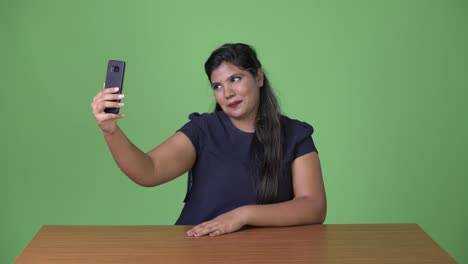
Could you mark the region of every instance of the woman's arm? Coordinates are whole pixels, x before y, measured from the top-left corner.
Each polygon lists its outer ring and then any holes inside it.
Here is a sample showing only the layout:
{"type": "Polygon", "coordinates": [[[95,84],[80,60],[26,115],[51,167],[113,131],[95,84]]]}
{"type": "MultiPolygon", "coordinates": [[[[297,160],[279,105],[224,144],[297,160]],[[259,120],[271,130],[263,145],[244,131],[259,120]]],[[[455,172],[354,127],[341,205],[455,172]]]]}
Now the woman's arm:
{"type": "Polygon", "coordinates": [[[324,222],[326,215],[326,198],[320,163],[317,152],[311,152],[296,159],[292,164],[293,189],[295,196],[293,200],[280,203],[264,205],[253,205],[243,206],[219,216],[211,221],[205,222],[195,227],[188,231],[188,236],[199,236],[209,234],[213,236],[233,232],[245,225],[262,226],[286,226],[306,224],[316,224],[324,222]]]}
{"type": "Polygon", "coordinates": [[[195,149],[188,137],[181,132],[178,132],[160,145],[147,153],[142,152],[140,149],[134,146],[119,127],[113,134],[105,134],[105,138],[108,146],[117,164],[123,173],[124,173],[134,182],[142,186],[149,187],[158,185],[169,181],[181,175],[190,169],[195,161],[196,154],[195,149]]]}
{"type": "Polygon", "coordinates": [[[294,188],[295,199],[280,203],[264,205],[250,205],[244,207],[246,219],[245,224],[257,226],[284,226],[306,224],[319,224],[324,222],[326,215],[326,197],[319,158],[317,152],[311,152],[296,159],[292,164],[293,190],[294,188]]]}
{"type": "Polygon", "coordinates": [[[114,102],[111,100],[122,99],[124,95],[114,94],[119,88],[107,88],[97,93],[92,102],[91,107],[97,123],[103,134],[114,159],[121,170],[132,180],[138,184],[144,186],[154,186],[168,181],[186,172],[192,167],[196,157],[196,152],[194,147],[190,140],[185,134],[178,132],[163,143],[149,152],[145,153],[135,146],[127,137],[117,124],[117,120],[123,118],[124,114],[114,114],[105,112],[105,108],[122,108],[124,103],[114,102]]]}

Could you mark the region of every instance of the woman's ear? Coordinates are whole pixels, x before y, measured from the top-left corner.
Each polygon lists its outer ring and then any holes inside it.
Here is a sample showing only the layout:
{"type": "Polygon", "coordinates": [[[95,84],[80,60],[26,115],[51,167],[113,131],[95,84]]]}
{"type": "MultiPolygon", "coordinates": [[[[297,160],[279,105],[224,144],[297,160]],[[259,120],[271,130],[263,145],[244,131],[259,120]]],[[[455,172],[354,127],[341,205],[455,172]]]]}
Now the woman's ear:
{"type": "Polygon", "coordinates": [[[264,74],[262,69],[260,67],[257,71],[257,78],[256,76],[257,83],[259,87],[263,87],[264,83],[264,74]]]}

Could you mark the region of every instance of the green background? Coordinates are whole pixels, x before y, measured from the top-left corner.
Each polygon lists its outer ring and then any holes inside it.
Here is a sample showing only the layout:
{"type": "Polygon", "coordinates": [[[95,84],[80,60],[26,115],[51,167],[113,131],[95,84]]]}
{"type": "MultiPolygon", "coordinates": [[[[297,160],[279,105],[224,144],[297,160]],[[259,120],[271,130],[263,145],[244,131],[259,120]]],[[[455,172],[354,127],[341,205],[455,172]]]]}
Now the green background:
{"type": "Polygon", "coordinates": [[[244,42],[254,45],[286,115],[311,123],[315,127],[314,139],[320,152],[329,208],[326,223],[417,223],[457,261],[468,263],[467,203],[468,139],[467,89],[468,77],[468,1],[255,1],[247,0],[225,1],[49,1],[0,1],[1,57],[0,69],[1,91],[0,263],[12,262],[43,224],[79,224],[108,225],[173,224],[182,208],[186,185],[186,175],[157,188],[140,187],[129,180],[114,163],[90,109],[92,98],[102,87],[108,58],[127,61],[124,113],[128,116],[119,123],[131,140],[144,151],[148,151],[170,136],[187,121],[189,113],[212,111],[214,99],[202,66],[213,49],[226,42],[244,42]]]}

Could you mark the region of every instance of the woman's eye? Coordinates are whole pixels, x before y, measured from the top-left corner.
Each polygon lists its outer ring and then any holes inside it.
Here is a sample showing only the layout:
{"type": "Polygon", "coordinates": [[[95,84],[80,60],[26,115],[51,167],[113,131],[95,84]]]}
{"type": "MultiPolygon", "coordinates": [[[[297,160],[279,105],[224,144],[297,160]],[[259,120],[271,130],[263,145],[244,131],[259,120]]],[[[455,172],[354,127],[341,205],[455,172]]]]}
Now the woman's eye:
{"type": "Polygon", "coordinates": [[[221,87],[218,83],[217,85],[213,85],[212,88],[215,90],[221,88],[221,87]]]}
{"type": "Polygon", "coordinates": [[[232,80],[231,78],[232,82],[236,82],[240,80],[242,78],[235,76],[237,77],[233,77],[232,80]]]}

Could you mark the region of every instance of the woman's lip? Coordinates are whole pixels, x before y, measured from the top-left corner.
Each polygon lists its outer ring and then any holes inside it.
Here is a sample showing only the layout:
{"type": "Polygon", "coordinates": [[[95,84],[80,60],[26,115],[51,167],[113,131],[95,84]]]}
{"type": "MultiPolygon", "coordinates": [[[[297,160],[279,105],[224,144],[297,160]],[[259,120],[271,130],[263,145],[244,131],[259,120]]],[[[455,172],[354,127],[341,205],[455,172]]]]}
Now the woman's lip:
{"type": "Polygon", "coordinates": [[[240,101],[236,101],[228,105],[229,107],[234,108],[238,106],[242,101],[238,100],[240,101]]]}

